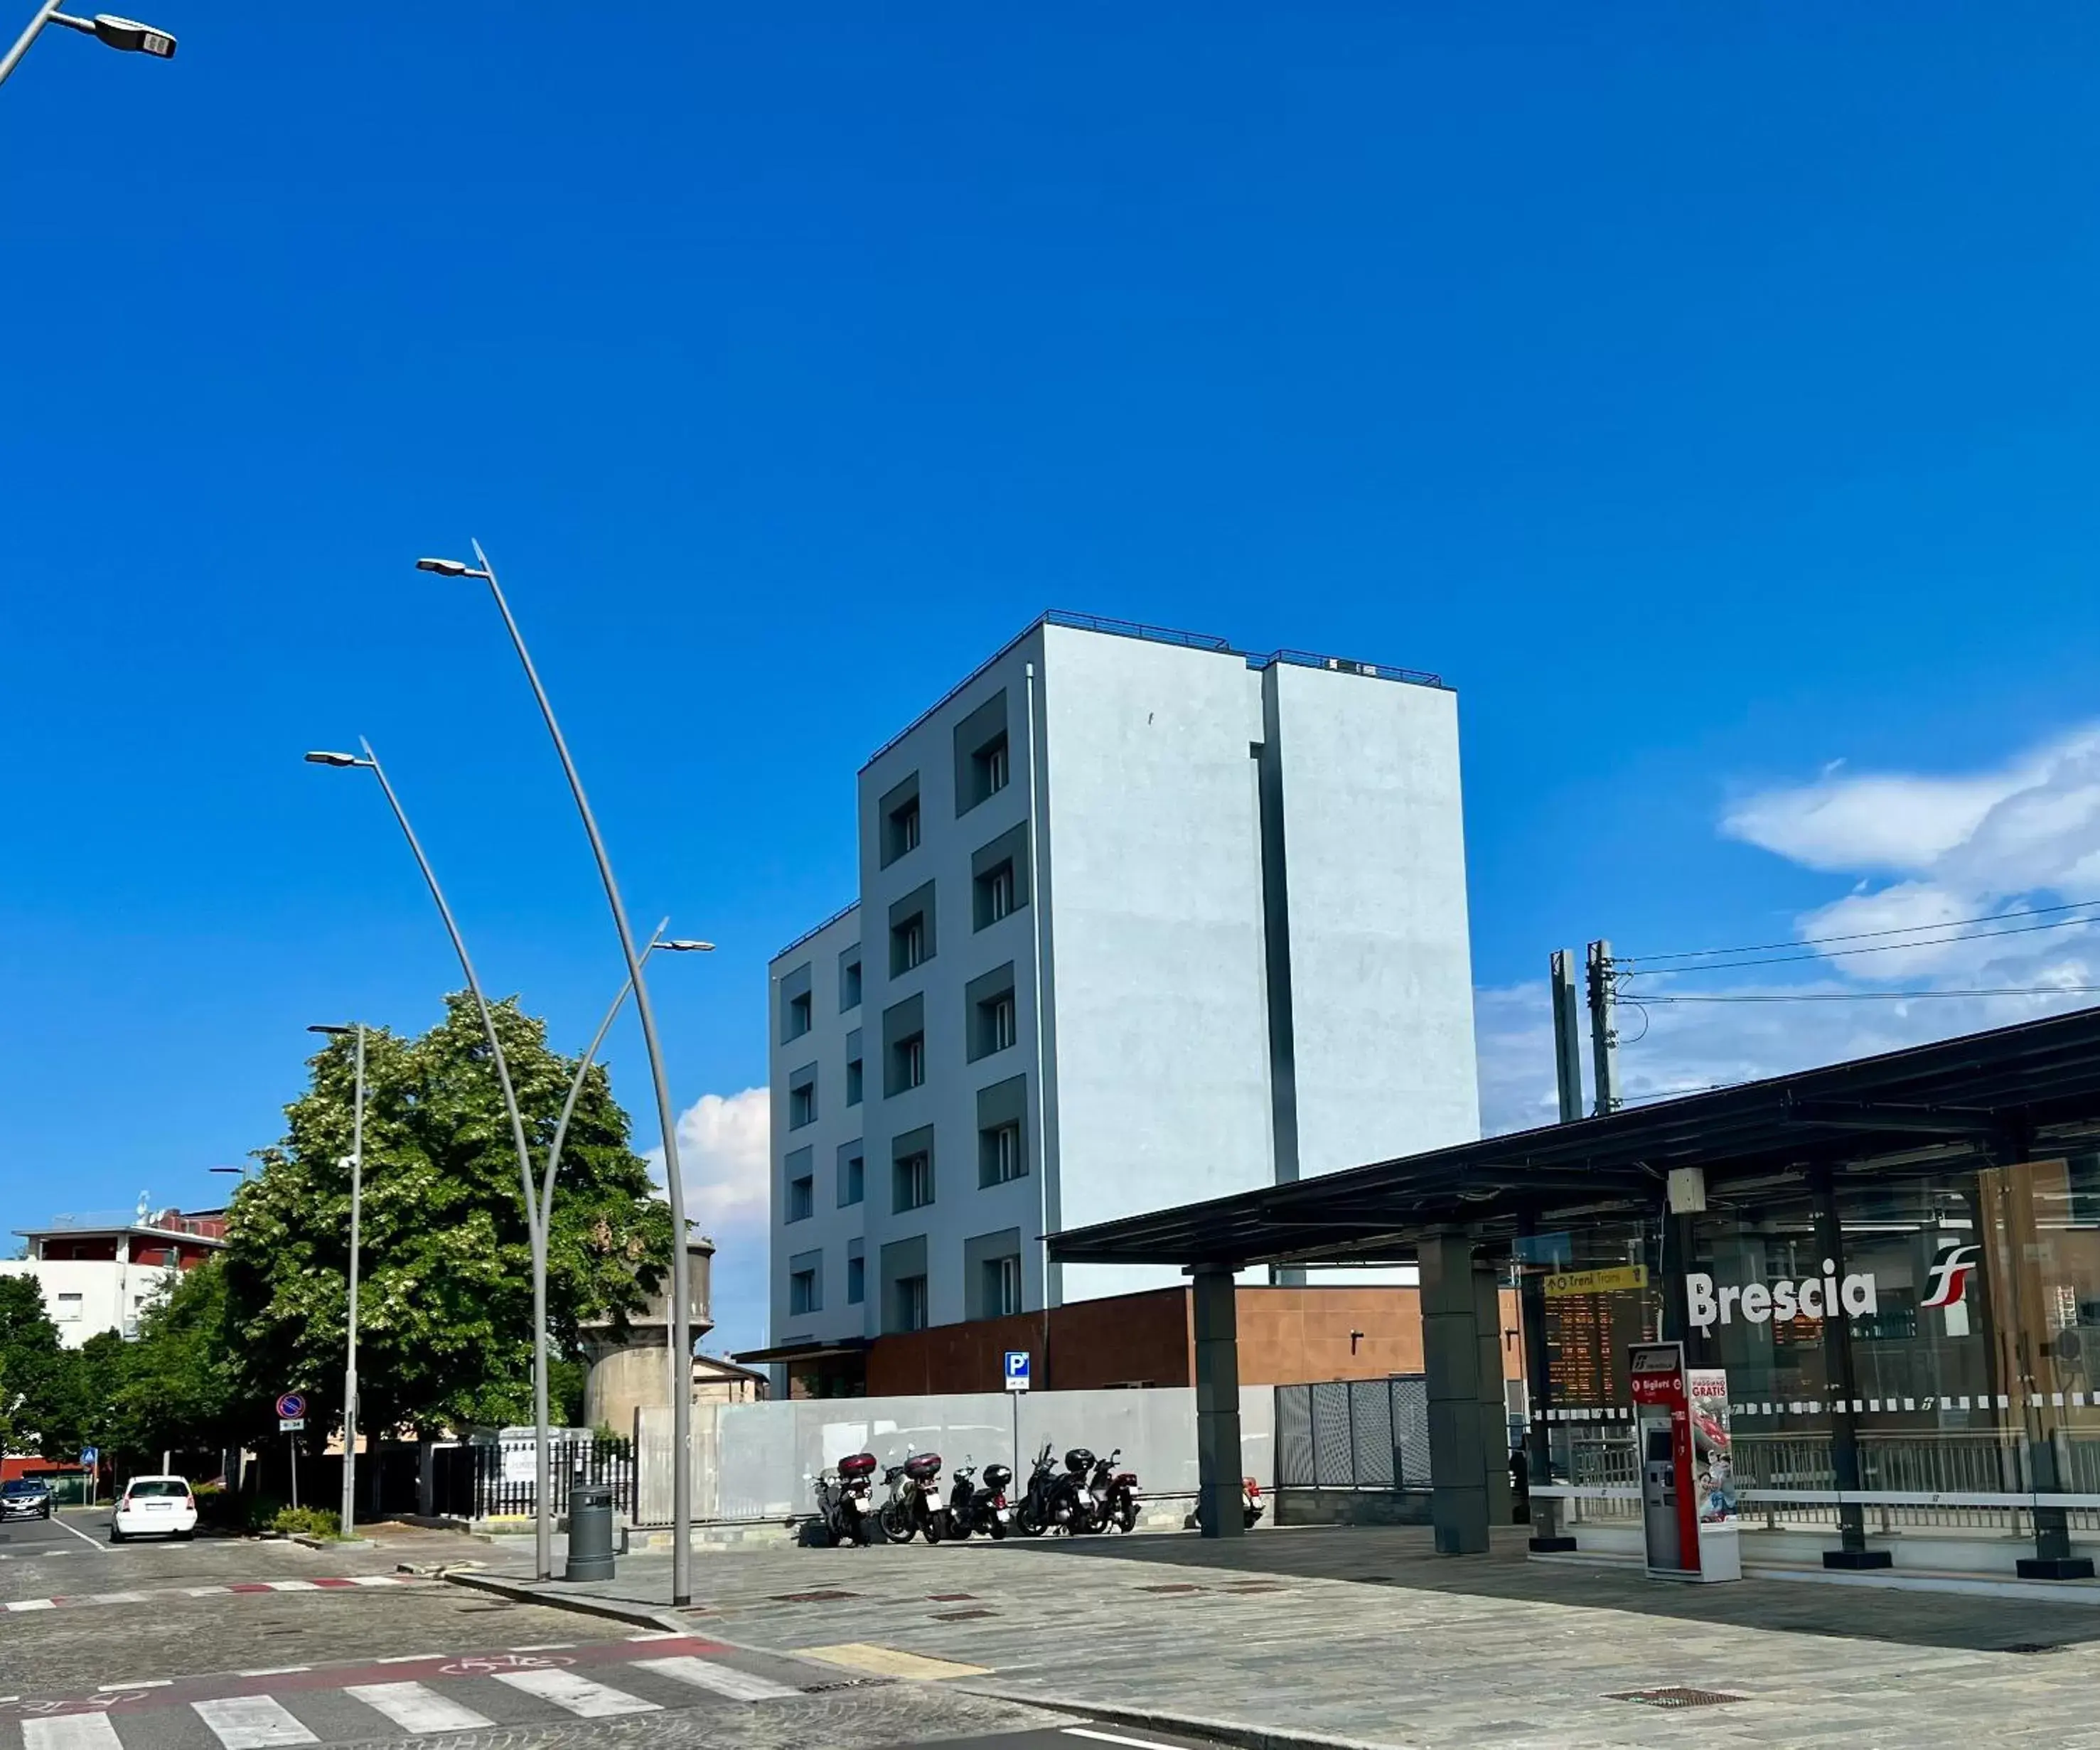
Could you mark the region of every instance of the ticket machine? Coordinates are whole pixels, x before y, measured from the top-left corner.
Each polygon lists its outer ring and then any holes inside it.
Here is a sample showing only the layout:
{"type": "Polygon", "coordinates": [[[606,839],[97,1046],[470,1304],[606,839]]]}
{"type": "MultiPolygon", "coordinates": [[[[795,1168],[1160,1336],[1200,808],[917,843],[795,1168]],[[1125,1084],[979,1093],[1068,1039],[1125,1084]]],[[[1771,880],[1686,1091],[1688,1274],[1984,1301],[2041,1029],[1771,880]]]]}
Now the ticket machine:
{"type": "Polygon", "coordinates": [[[1725,1373],[1714,1369],[1687,1370],[1679,1342],[1654,1342],[1631,1346],[1630,1367],[1640,1474],[1647,1570],[1652,1576],[1714,1581],[1740,1578],[1725,1373]]]}

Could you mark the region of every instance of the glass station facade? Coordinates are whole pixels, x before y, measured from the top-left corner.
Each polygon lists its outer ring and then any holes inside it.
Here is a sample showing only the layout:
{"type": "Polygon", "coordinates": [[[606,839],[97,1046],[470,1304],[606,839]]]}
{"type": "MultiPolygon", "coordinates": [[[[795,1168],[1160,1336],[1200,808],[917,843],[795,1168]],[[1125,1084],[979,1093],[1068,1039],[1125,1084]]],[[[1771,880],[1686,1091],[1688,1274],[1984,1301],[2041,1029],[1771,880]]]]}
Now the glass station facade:
{"type": "Polygon", "coordinates": [[[1543,1288],[1546,1408],[1560,1479],[1577,1483],[1609,1481],[1629,1395],[1626,1347],[1657,1336],[1684,1340],[1691,1364],[1727,1369],[1740,1485],[1747,1489],[1910,1494],[2091,1494],[2100,1491],[2100,1155],[2084,1154],[1977,1170],[1779,1176],[1715,1186],[1697,1215],[1599,1222],[1518,1242],[1519,1270],[1543,1288]]]}

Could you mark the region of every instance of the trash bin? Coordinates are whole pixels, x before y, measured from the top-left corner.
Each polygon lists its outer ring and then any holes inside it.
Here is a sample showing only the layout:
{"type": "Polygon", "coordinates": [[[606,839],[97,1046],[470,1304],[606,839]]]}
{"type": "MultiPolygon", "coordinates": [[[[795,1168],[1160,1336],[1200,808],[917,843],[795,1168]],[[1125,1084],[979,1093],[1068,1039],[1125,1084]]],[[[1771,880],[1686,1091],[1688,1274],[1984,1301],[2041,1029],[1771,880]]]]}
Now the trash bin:
{"type": "Polygon", "coordinates": [[[572,1486],[569,1501],[567,1558],[563,1578],[569,1581],[608,1580],[615,1576],[613,1490],[609,1485],[577,1483],[572,1486]]]}

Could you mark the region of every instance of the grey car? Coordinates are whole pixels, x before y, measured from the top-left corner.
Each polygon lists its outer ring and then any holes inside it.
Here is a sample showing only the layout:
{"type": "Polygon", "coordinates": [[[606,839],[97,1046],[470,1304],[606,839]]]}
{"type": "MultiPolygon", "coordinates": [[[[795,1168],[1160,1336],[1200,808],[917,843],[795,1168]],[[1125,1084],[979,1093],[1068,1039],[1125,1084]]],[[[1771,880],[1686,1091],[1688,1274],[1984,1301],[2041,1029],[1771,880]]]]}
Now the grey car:
{"type": "Polygon", "coordinates": [[[34,1518],[49,1520],[51,1515],[53,1498],[48,1483],[35,1478],[14,1479],[0,1486],[0,1522],[12,1519],[34,1518]]]}

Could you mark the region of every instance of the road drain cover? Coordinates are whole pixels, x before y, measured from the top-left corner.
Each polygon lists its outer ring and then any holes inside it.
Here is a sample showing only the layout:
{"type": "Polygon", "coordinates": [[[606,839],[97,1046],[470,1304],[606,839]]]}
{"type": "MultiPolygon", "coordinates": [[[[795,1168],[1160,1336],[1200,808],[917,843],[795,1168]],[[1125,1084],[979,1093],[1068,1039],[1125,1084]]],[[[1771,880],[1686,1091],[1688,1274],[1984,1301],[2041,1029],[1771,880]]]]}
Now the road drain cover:
{"type": "Polygon", "coordinates": [[[1138,1588],[1140,1591],[1153,1594],[1188,1594],[1196,1592],[1199,1589],[1193,1584],[1165,1584],[1145,1585],[1138,1588]]]}
{"type": "Polygon", "coordinates": [[[995,1611],[982,1607],[973,1607],[931,1614],[933,1619],[949,1623],[992,1617],[999,1614],[995,1611]]]}
{"type": "Polygon", "coordinates": [[[1608,1694],[1605,1699],[1623,1700],[1661,1708],[1674,1709],[1712,1706],[1743,1701],[1745,1698],[1737,1695],[1682,1686],[1670,1686],[1608,1694]]]}
{"type": "Polygon", "coordinates": [[[801,1693],[813,1695],[836,1692],[861,1687],[884,1686],[893,1681],[886,1677],[860,1677],[801,1686],[801,1693]]]}
{"type": "Polygon", "coordinates": [[[804,1603],[840,1601],[854,1598],[861,1595],[853,1592],[834,1589],[770,1595],[772,1601],[804,1603]]]}
{"type": "Polygon", "coordinates": [[[2024,1642],[2009,1644],[2001,1650],[2011,1654],[2029,1655],[2046,1654],[2062,1650],[2061,1643],[2044,1643],[2024,1642]]]}

